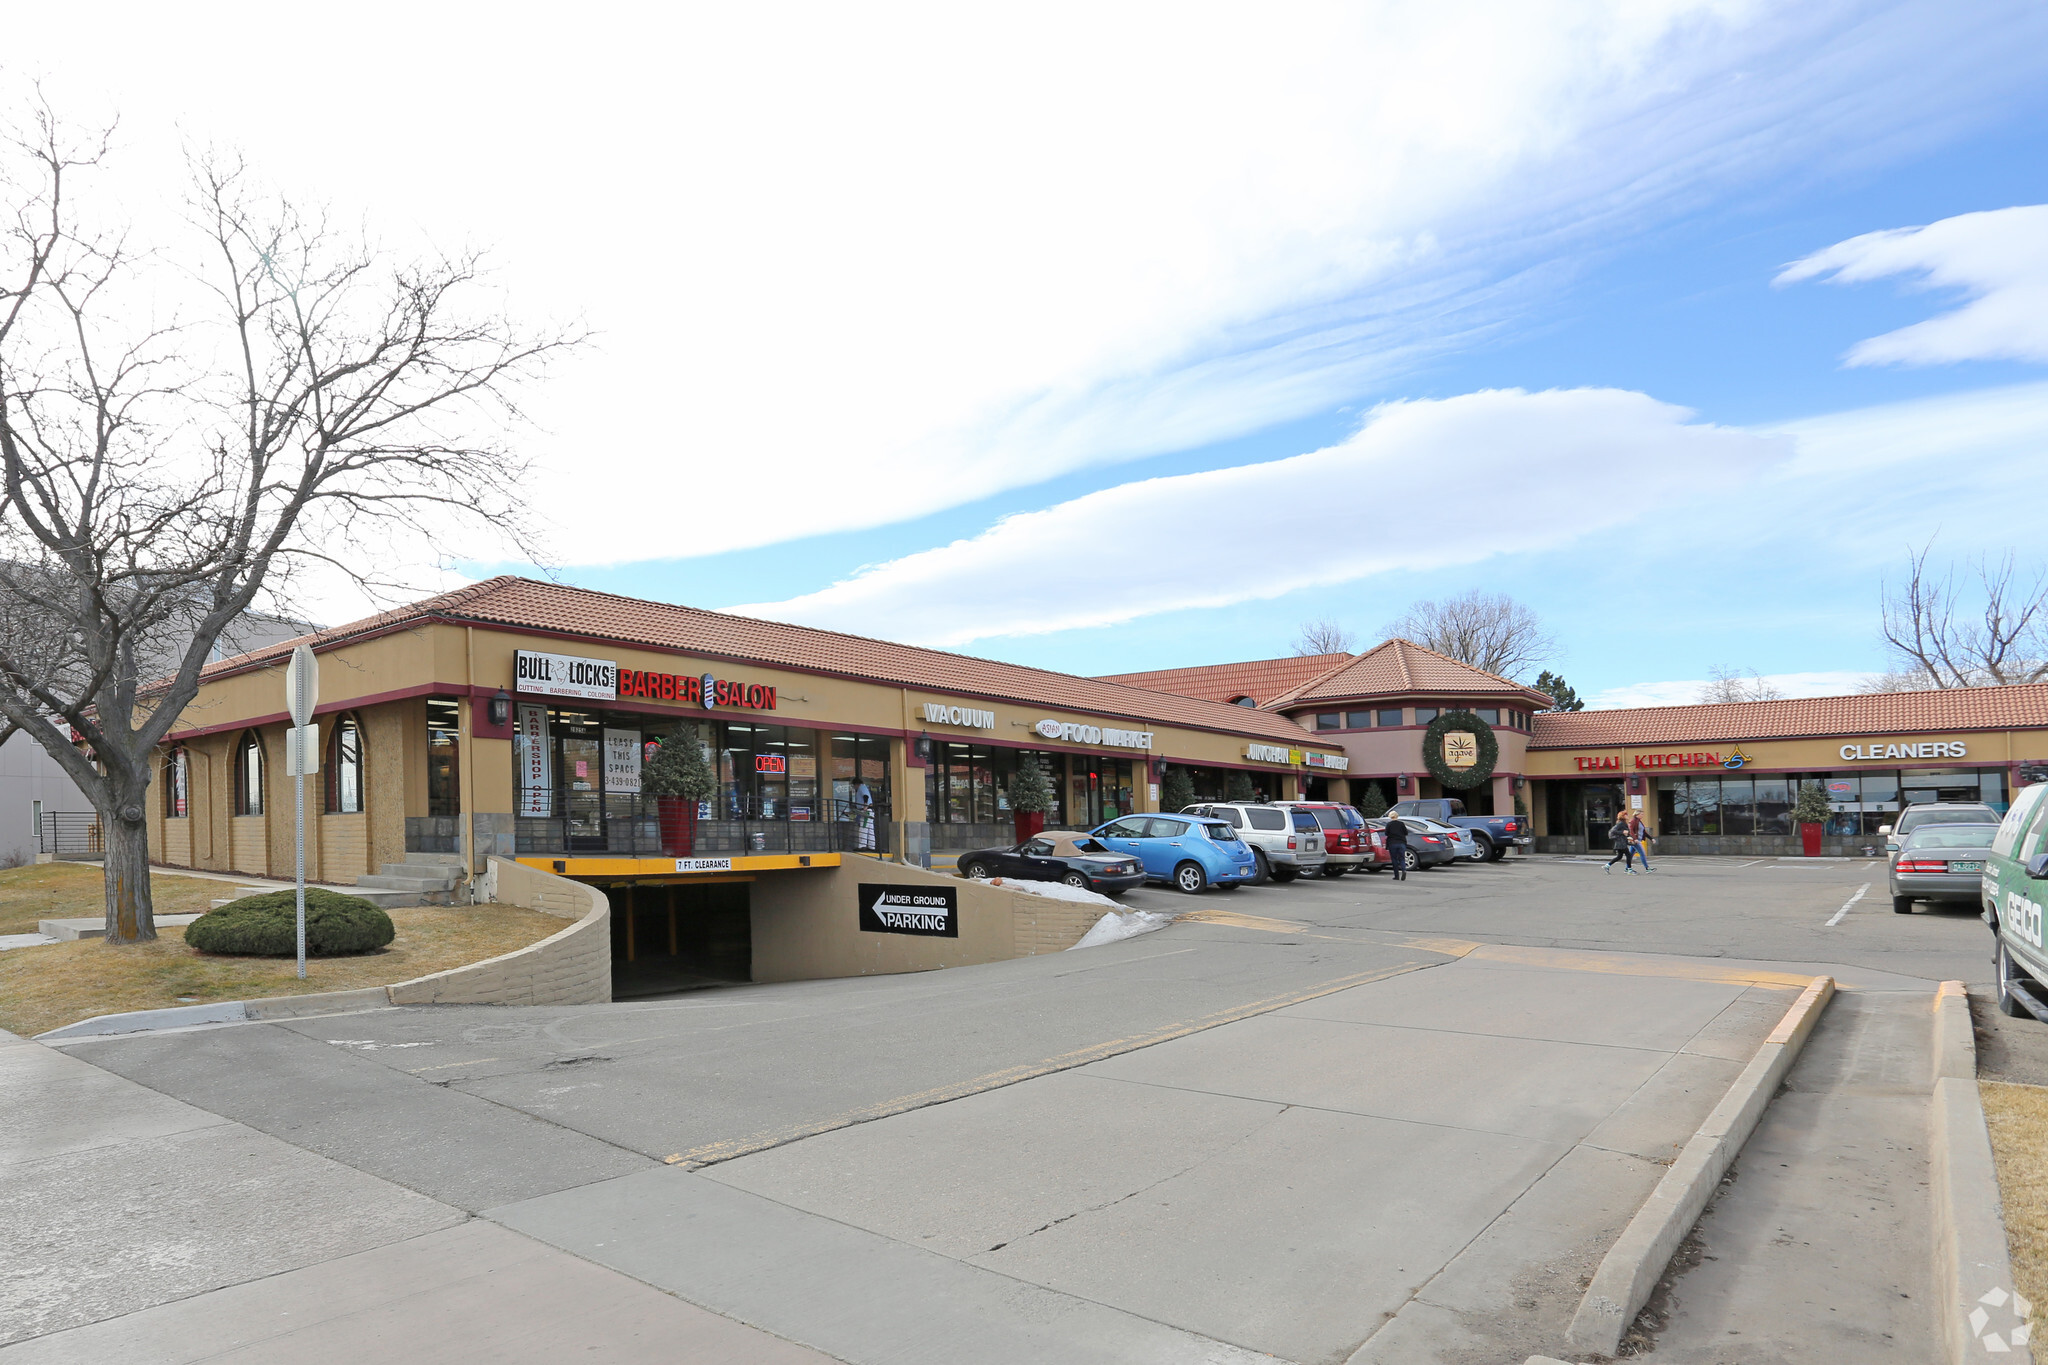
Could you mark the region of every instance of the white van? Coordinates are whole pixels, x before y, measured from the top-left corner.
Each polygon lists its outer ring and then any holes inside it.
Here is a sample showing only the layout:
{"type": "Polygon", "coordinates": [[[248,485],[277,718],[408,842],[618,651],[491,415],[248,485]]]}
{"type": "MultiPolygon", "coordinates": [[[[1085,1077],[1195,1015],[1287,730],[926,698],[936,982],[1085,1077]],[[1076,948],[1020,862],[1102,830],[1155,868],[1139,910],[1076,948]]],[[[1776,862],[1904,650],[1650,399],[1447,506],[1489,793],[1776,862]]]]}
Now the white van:
{"type": "Polygon", "coordinates": [[[1320,875],[1326,861],[1325,842],[1319,825],[1306,812],[1296,813],[1277,806],[1260,803],[1204,803],[1186,807],[1179,813],[1228,820],[1252,849],[1262,880],[1289,883],[1301,875],[1320,875]]]}

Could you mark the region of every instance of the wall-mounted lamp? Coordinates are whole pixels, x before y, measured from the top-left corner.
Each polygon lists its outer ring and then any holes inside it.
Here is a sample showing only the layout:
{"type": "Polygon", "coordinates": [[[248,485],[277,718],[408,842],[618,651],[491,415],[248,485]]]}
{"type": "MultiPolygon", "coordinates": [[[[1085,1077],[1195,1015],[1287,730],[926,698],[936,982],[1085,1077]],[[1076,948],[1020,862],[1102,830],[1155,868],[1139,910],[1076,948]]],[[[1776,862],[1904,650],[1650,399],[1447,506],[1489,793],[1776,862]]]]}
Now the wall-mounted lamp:
{"type": "Polygon", "coordinates": [[[510,724],[511,714],[511,697],[501,688],[488,702],[487,711],[489,722],[493,727],[502,727],[510,724]]]}
{"type": "Polygon", "coordinates": [[[934,748],[932,739],[927,735],[921,735],[913,741],[913,752],[918,760],[922,763],[928,763],[934,755],[934,748]]]}
{"type": "Polygon", "coordinates": [[[1644,791],[1644,779],[1639,775],[1633,775],[1628,778],[1627,790],[1632,794],[1638,794],[1644,791]]]}
{"type": "Polygon", "coordinates": [[[1411,789],[1412,778],[1406,774],[1397,775],[1397,790],[1402,793],[1408,793],[1411,789]]]}

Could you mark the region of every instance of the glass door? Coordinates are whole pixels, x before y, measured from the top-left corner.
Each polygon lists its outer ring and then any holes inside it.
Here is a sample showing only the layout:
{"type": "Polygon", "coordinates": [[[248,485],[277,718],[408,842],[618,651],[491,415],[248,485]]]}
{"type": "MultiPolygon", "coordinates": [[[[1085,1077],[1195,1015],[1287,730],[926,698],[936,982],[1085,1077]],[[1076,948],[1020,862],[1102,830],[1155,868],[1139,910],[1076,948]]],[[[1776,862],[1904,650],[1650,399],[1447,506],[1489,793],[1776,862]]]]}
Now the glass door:
{"type": "Polygon", "coordinates": [[[1618,816],[1622,806],[1620,788],[1613,786],[1589,784],[1582,789],[1582,804],[1589,852],[1611,851],[1608,831],[1618,816]]]}
{"type": "Polygon", "coordinates": [[[565,735],[560,739],[560,770],[565,791],[564,812],[567,818],[567,836],[569,849],[604,849],[606,845],[602,793],[603,750],[600,737],[595,733],[587,735],[565,735]]]}

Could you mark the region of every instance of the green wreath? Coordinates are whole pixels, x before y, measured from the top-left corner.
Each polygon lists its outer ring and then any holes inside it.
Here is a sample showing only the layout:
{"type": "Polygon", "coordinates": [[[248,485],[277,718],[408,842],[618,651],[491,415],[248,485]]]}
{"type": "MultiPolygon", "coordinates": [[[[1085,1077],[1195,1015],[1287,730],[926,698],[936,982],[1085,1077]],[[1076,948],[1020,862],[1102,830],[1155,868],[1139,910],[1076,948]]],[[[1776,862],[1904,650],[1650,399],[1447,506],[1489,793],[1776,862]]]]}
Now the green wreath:
{"type": "Polygon", "coordinates": [[[1423,739],[1423,758],[1430,773],[1446,788],[1467,789],[1487,781],[1493,774],[1499,755],[1499,745],[1492,727],[1470,711],[1446,711],[1430,722],[1423,739]],[[1455,730],[1469,732],[1476,737],[1479,761],[1471,768],[1452,769],[1443,758],[1443,739],[1446,733],[1455,730]]]}

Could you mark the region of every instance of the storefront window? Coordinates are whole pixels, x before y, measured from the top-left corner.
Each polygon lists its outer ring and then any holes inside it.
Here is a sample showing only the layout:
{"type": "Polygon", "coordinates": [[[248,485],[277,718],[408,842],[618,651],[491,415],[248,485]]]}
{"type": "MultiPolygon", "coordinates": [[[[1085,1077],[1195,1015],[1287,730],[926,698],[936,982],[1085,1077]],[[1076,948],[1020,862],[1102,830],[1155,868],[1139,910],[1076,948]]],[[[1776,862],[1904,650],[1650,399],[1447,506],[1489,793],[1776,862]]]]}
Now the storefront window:
{"type": "Polygon", "coordinates": [[[459,789],[459,702],[452,698],[434,697],[426,700],[428,746],[427,763],[428,815],[432,817],[456,816],[461,813],[459,789]]]}
{"type": "Polygon", "coordinates": [[[1475,713],[1480,720],[1490,725],[1500,725],[1500,711],[1496,708],[1480,708],[1475,713]]]}
{"type": "Polygon", "coordinates": [[[362,734],[358,722],[351,715],[335,723],[327,757],[326,809],[329,814],[361,813],[363,789],[362,734]]]}
{"type": "Polygon", "coordinates": [[[165,814],[167,818],[187,818],[189,814],[189,753],[182,745],[170,751],[165,764],[165,814]]]}
{"type": "Polygon", "coordinates": [[[1315,725],[1317,730],[1336,730],[1342,728],[1342,721],[1339,713],[1318,713],[1315,717],[1315,725]]]}
{"type": "Polygon", "coordinates": [[[1373,723],[1372,713],[1368,711],[1345,712],[1345,729],[1357,729],[1370,728],[1373,723]]]}
{"type": "Polygon", "coordinates": [[[235,771],[235,814],[243,816],[256,816],[264,814],[264,751],[257,731],[250,731],[245,734],[238,750],[235,771]]]}
{"type": "Polygon", "coordinates": [[[1790,780],[1783,777],[1760,777],[1754,780],[1755,796],[1755,830],[1756,834],[1789,836],[1792,832],[1790,818],[1790,780]]]}
{"type": "Polygon", "coordinates": [[[1398,708],[1378,711],[1378,725],[1382,727],[1399,727],[1402,723],[1402,713],[1398,708]]]}
{"type": "Polygon", "coordinates": [[[1415,724],[1420,725],[1426,725],[1436,719],[1439,713],[1437,708],[1416,707],[1415,712],[1415,724]]]}

